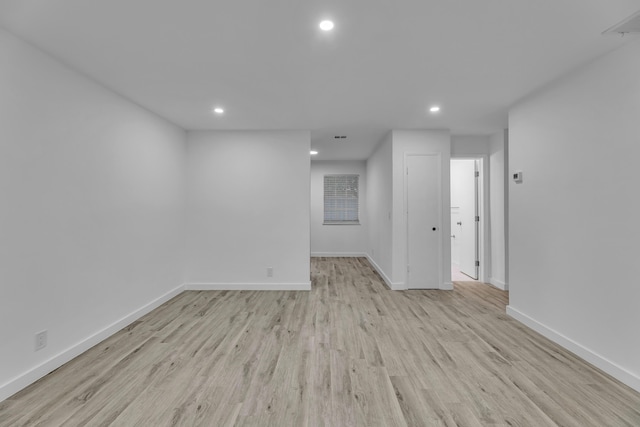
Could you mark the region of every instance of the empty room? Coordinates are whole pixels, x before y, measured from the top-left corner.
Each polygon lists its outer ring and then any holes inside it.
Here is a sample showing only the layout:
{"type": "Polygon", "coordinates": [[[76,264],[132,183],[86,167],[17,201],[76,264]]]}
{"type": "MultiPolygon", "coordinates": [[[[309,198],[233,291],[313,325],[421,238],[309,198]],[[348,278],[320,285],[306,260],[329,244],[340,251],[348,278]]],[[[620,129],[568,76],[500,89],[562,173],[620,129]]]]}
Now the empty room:
{"type": "Polygon", "coordinates": [[[640,8],[638,0],[580,0],[521,2],[509,0],[331,1],[1,0],[0,5],[0,426],[640,426],[640,282],[635,271],[640,237],[637,160],[640,156],[640,8]]]}

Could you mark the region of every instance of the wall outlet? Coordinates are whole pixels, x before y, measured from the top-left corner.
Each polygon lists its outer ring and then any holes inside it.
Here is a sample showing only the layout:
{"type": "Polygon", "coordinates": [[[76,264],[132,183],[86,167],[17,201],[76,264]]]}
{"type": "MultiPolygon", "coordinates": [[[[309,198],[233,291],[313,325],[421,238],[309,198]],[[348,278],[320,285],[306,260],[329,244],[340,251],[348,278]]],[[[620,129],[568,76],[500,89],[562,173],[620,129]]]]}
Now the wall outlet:
{"type": "Polygon", "coordinates": [[[46,347],[47,343],[47,330],[45,330],[40,332],[35,335],[35,351],[41,350],[42,348],[46,347]]]}
{"type": "Polygon", "coordinates": [[[267,277],[273,277],[273,267],[267,267],[267,277]]]}

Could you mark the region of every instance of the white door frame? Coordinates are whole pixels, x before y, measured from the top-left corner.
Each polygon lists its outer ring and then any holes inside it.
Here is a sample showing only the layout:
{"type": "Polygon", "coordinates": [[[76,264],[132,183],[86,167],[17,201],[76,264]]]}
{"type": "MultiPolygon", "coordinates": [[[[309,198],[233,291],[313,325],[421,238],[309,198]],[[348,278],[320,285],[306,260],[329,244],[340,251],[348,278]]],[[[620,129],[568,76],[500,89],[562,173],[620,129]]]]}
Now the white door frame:
{"type": "Polygon", "coordinates": [[[478,244],[478,252],[480,263],[478,274],[478,281],[488,284],[488,274],[490,267],[490,261],[489,221],[489,205],[488,200],[489,188],[489,155],[483,154],[453,155],[452,153],[450,160],[479,160],[479,166],[480,172],[478,186],[478,207],[480,219],[479,223],[478,244]]]}
{"type": "MultiPolygon", "coordinates": [[[[437,152],[426,153],[422,152],[405,152],[403,162],[404,192],[404,206],[403,206],[405,225],[406,244],[405,249],[405,264],[408,264],[409,258],[409,235],[408,208],[408,180],[407,176],[408,160],[409,156],[432,156],[436,157],[438,166],[437,173],[437,202],[438,222],[437,226],[438,230],[438,282],[440,289],[447,289],[444,283],[444,270],[443,265],[444,261],[443,252],[443,220],[442,207],[443,203],[442,196],[442,157],[441,153],[437,152]]],[[[405,270],[405,289],[407,289],[408,277],[405,270]]],[[[450,264],[447,268],[451,268],[450,264]]]]}

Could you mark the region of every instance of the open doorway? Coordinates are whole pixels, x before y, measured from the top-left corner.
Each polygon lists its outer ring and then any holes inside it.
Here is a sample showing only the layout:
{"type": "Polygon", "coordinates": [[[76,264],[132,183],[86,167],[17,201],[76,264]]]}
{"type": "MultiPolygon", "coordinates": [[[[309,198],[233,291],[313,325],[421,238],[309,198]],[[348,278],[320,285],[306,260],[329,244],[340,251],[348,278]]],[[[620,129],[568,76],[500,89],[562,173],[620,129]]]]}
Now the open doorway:
{"type": "Polygon", "coordinates": [[[484,221],[483,158],[451,158],[451,259],[452,281],[484,281],[484,270],[483,266],[484,254],[484,238],[483,225],[484,221]]]}

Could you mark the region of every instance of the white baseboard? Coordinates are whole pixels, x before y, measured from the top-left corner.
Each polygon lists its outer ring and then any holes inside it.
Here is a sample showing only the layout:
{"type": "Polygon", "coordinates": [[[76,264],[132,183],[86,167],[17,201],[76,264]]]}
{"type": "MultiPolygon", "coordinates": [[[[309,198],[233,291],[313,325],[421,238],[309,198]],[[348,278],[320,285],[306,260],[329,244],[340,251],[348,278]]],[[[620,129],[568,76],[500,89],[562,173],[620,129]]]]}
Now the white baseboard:
{"type": "Polygon", "coordinates": [[[184,285],[181,285],[168,292],[97,332],[33,368],[1,385],[0,388],[0,401],[4,400],[76,357],[151,311],[181,293],[184,289],[184,285]]]}
{"type": "Polygon", "coordinates": [[[513,307],[507,306],[506,310],[508,315],[561,346],[605,372],[630,387],[640,392],[640,377],[611,361],[578,343],[558,332],[537,321],[513,307]]]}
{"type": "Polygon", "coordinates": [[[440,287],[439,289],[442,290],[452,290],[454,289],[453,284],[452,282],[444,282],[440,287]]]}
{"type": "Polygon", "coordinates": [[[364,254],[369,262],[380,275],[383,279],[386,285],[392,290],[406,290],[404,283],[395,283],[390,280],[386,274],[382,269],[368,254],[364,254]]]}
{"type": "Polygon", "coordinates": [[[187,283],[185,286],[185,290],[196,290],[200,291],[217,290],[244,290],[279,291],[311,291],[311,282],[306,282],[304,283],[187,283]]]}
{"type": "Polygon", "coordinates": [[[493,285],[495,287],[504,291],[508,291],[508,285],[504,282],[490,277],[489,280],[489,284],[493,285]]]}
{"type": "Polygon", "coordinates": [[[367,255],[366,253],[358,252],[312,252],[310,257],[366,257],[367,255]]]}

